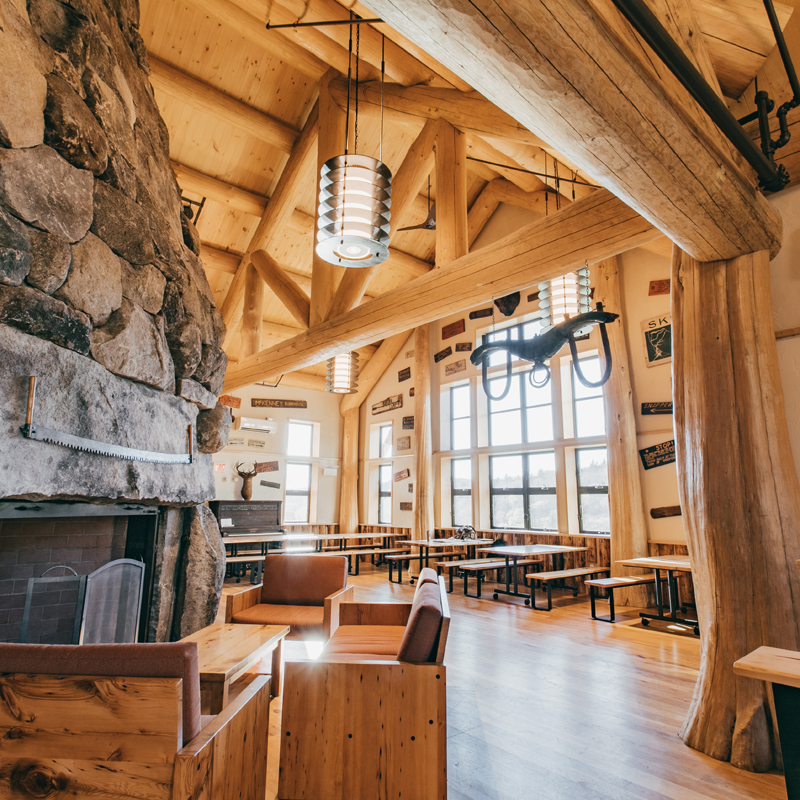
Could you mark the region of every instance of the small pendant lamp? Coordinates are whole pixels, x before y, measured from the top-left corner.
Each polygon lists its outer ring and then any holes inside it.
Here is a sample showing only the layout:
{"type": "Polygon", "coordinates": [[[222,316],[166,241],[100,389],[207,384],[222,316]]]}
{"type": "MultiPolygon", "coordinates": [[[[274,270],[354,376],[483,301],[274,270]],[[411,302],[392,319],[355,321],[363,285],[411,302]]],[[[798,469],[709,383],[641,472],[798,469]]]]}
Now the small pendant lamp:
{"type": "MultiPolygon", "coordinates": [[[[543,333],[570,317],[591,311],[590,301],[589,270],[587,266],[576,271],[552,280],[539,283],[539,299],[541,332],[543,333]]],[[[575,335],[583,335],[579,330],[575,335]]]]}
{"type": "Polygon", "coordinates": [[[357,352],[349,352],[334,356],[327,361],[326,392],[342,394],[351,394],[357,391],[357,380],[359,369],[359,356],[357,352]]]}
{"type": "MultiPolygon", "coordinates": [[[[363,268],[378,265],[389,257],[392,173],[381,160],[358,154],[358,76],[360,29],[358,27],[356,54],[354,135],[354,153],[349,152],[350,88],[351,67],[348,68],[348,85],[344,155],[333,157],[323,164],[320,175],[316,254],[325,262],[345,267],[363,268]]],[[[382,157],[384,60],[382,51],[381,82],[381,116],[380,153],[382,157]]],[[[351,23],[349,54],[352,62],[352,27],[351,23]]]]}

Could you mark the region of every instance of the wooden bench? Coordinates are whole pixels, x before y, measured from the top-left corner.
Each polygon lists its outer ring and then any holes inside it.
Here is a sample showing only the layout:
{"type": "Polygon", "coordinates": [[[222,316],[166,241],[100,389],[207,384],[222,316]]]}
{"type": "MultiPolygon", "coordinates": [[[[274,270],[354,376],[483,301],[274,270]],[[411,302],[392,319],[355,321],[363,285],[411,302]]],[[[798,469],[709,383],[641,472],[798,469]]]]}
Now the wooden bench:
{"type": "Polygon", "coordinates": [[[356,575],[360,574],[360,560],[359,556],[366,555],[381,555],[406,554],[408,553],[407,549],[401,548],[372,548],[368,549],[349,549],[314,553],[314,555],[321,557],[340,556],[347,556],[349,565],[348,570],[351,574],[356,575]]]}
{"type": "MultiPolygon", "coordinates": [[[[548,605],[546,609],[537,609],[550,611],[552,607],[552,591],[551,582],[568,578],[577,578],[594,575],[608,575],[610,568],[606,567],[591,566],[586,567],[527,574],[526,578],[530,579],[530,605],[532,609],[538,608],[535,603],[535,587],[538,581],[546,585],[548,605]]],[[[574,596],[578,595],[579,587],[573,587],[572,591],[574,596]]]]}
{"type": "Polygon", "coordinates": [[[615,622],[614,590],[618,588],[624,588],[638,585],[655,584],[655,574],[645,575],[600,578],[585,581],[585,585],[589,587],[589,593],[591,608],[591,618],[598,621],[615,622]],[[610,613],[609,619],[596,616],[596,592],[598,588],[606,590],[608,594],[610,613]]]}
{"type": "MultiPolygon", "coordinates": [[[[504,559],[483,558],[453,563],[437,563],[437,572],[441,575],[441,568],[449,569],[449,591],[453,592],[453,577],[456,570],[462,570],[464,581],[464,595],[470,597],[481,598],[481,587],[485,572],[493,570],[505,569],[506,563],[504,559]],[[471,596],[468,591],[468,581],[470,573],[475,575],[477,580],[477,593],[471,596]]],[[[510,568],[517,566],[541,566],[541,558],[536,557],[520,560],[510,568]]]]}
{"type": "MultiPolygon", "coordinates": [[[[410,567],[410,561],[423,562],[425,557],[421,552],[414,554],[408,554],[392,555],[385,557],[384,561],[388,563],[389,567],[389,581],[398,584],[402,584],[402,574],[404,569],[404,565],[407,561],[410,567]],[[397,581],[393,580],[393,571],[395,562],[397,564],[398,576],[397,581]]],[[[463,557],[463,553],[455,551],[450,552],[443,552],[438,554],[440,558],[451,558],[460,559],[463,557]]],[[[452,591],[452,584],[449,590],[452,591]]]]}

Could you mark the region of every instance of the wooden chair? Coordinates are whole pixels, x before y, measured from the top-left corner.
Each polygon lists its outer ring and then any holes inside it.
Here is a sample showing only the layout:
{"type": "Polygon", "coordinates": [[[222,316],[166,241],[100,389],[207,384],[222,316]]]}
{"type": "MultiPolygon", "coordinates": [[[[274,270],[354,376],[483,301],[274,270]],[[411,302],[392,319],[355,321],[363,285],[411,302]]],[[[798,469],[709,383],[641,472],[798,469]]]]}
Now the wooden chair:
{"type": "Polygon", "coordinates": [[[194,643],[75,646],[0,644],[0,742],[0,797],[87,800],[110,797],[144,800],[183,800],[194,798],[217,800],[265,798],[270,677],[259,676],[217,716],[201,718],[197,647],[194,643]]]}
{"type": "Polygon", "coordinates": [[[262,584],[226,598],[225,619],[226,623],[290,625],[291,631],[287,638],[294,639],[320,637],[327,641],[338,625],[340,603],[353,597],[354,587],[347,587],[347,559],[343,556],[315,555],[272,555],[265,560],[262,584]]]}
{"type": "Polygon", "coordinates": [[[445,800],[447,795],[446,752],[446,673],[444,657],[450,618],[444,577],[438,579],[432,569],[422,569],[413,603],[341,603],[340,625],[317,660],[287,662],[285,667],[278,799],[287,800],[303,797],[319,800],[351,800],[355,798],[400,797],[410,800],[445,800]]]}

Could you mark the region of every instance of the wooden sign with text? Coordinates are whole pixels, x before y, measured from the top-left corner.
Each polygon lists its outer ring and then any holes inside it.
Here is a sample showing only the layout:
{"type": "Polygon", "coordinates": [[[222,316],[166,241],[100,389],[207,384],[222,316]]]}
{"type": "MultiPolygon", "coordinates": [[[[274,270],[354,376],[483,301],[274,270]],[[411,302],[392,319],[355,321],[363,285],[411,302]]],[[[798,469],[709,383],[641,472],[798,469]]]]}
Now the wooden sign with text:
{"type": "Polygon", "coordinates": [[[656,519],[678,516],[682,516],[682,511],[680,506],[668,506],[649,509],[651,518],[656,519]]]}
{"type": "Polygon", "coordinates": [[[456,362],[447,365],[445,371],[446,375],[451,375],[466,370],[466,360],[463,359],[456,362]]]}
{"type": "Polygon", "coordinates": [[[398,371],[398,382],[403,382],[406,380],[410,379],[411,375],[411,369],[409,366],[398,371]]]}
{"type": "Polygon", "coordinates": [[[413,503],[409,501],[401,501],[399,505],[400,505],[400,511],[413,511],[413,503]]]}
{"type": "Polygon", "coordinates": [[[644,469],[647,470],[660,466],[674,463],[676,459],[675,454],[675,443],[673,439],[672,440],[639,450],[644,469]]]}
{"type": "Polygon", "coordinates": [[[402,419],[402,430],[414,430],[414,415],[410,416],[404,416],[402,419]]]}
{"type": "Polygon", "coordinates": [[[471,352],[473,347],[472,342],[463,342],[455,344],[455,352],[471,352]]]}
{"type": "Polygon", "coordinates": [[[372,408],[372,414],[375,415],[400,408],[403,406],[403,394],[391,396],[380,402],[373,405],[372,408]]]}
{"type": "Polygon", "coordinates": [[[664,402],[646,402],[641,404],[641,411],[642,415],[669,415],[673,414],[673,401],[666,401],[664,402]]]}
{"type": "Polygon", "coordinates": [[[280,483],[261,480],[259,485],[269,488],[278,489],[282,488],[280,483]]]}
{"type": "Polygon", "coordinates": [[[650,281],[648,294],[649,296],[664,295],[670,295],[670,279],[664,279],[650,281]]]}
{"type": "Polygon", "coordinates": [[[465,332],[465,320],[461,319],[443,327],[441,333],[442,340],[448,339],[465,332]]]}
{"type": "Polygon", "coordinates": [[[227,395],[223,395],[218,398],[219,403],[226,406],[230,408],[234,408],[239,409],[241,406],[241,399],[233,396],[227,395]]]}
{"type": "Polygon", "coordinates": [[[307,401],[303,400],[290,400],[276,399],[254,398],[251,401],[251,407],[294,409],[307,409],[307,401]]]}
{"type": "Polygon", "coordinates": [[[415,388],[413,387],[412,386],[409,390],[409,397],[412,397],[412,399],[415,395],[415,388]]]}
{"type": "Polygon", "coordinates": [[[470,320],[474,320],[488,317],[492,317],[493,309],[490,307],[470,312],[469,317],[470,320]]]}
{"type": "Polygon", "coordinates": [[[452,347],[448,346],[434,355],[434,359],[435,363],[439,363],[444,359],[452,355],[452,347]]]}
{"type": "Polygon", "coordinates": [[[279,470],[279,461],[273,461],[271,462],[255,462],[254,467],[254,471],[258,474],[268,472],[273,472],[279,470]]]}
{"type": "Polygon", "coordinates": [[[403,470],[393,474],[395,475],[393,477],[394,482],[398,482],[407,478],[411,475],[409,469],[405,469],[403,470]]]}
{"type": "Polygon", "coordinates": [[[403,436],[397,438],[396,448],[398,452],[402,451],[406,451],[411,449],[411,441],[410,436],[403,436]]]}

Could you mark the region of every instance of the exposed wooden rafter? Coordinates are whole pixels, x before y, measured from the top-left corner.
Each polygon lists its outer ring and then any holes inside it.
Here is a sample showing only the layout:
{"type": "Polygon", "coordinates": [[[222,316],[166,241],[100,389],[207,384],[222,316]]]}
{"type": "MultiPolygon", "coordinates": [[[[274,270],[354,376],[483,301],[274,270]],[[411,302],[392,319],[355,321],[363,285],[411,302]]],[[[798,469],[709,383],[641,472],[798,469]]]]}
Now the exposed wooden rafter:
{"type": "Polygon", "coordinates": [[[310,306],[310,301],[308,296],[292,278],[283,270],[271,256],[263,250],[252,252],[251,257],[252,265],[265,284],[273,291],[295,320],[303,327],[307,328],[309,324],[310,306]]]}

